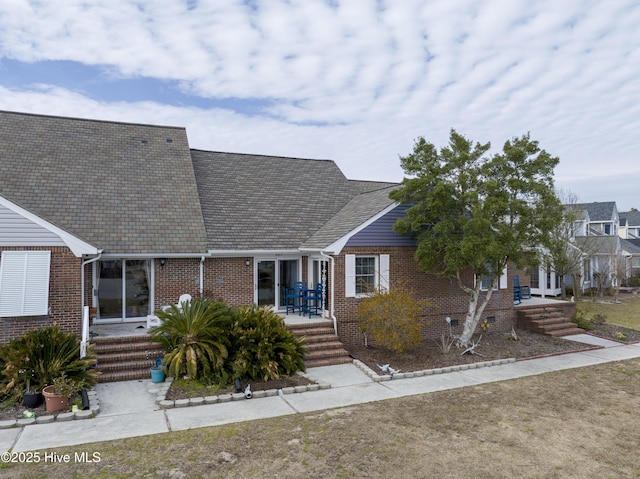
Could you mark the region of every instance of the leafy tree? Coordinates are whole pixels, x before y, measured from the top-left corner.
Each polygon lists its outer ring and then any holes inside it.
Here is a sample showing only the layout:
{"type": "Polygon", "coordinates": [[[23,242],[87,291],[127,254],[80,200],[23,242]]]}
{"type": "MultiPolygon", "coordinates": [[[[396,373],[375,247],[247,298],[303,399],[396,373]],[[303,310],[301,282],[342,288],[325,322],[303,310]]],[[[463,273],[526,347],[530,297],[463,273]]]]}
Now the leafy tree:
{"type": "Polygon", "coordinates": [[[413,153],[401,158],[401,164],[407,176],[401,186],[391,193],[391,198],[402,203],[412,205],[394,226],[394,230],[402,234],[413,234],[417,241],[416,260],[423,271],[454,279],[462,291],[468,295],[469,301],[463,331],[458,341],[458,346],[468,346],[502,272],[508,263],[512,262],[521,267],[535,246],[546,245],[549,231],[559,223],[561,209],[553,187],[553,170],[559,160],[538,147],[538,142],[530,139],[529,134],[506,141],[501,153],[488,157],[490,144],[474,143],[451,129],[449,144],[439,150],[421,136],[415,143],[413,153]],[[481,290],[480,276],[492,276],[491,285],[485,295],[481,290]],[[471,272],[477,280],[465,280],[465,272],[471,272]]]}

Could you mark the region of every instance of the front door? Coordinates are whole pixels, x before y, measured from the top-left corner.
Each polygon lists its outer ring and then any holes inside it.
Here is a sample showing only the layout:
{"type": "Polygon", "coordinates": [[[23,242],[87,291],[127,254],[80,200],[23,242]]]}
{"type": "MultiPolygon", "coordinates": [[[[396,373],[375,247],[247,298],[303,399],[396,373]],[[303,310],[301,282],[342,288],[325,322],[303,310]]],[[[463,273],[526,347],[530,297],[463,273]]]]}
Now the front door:
{"type": "Polygon", "coordinates": [[[149,314],[150,284],[150,260],[134,260],[114,259],[101,261],[97,263],[96,280],[98,303],[98,321],[116,322],[141,320],[149,314]]]}
{"type": "Polygon", "coordinates": [[[261,306],[272,306],[277,310],[284,308],[286,288],[292,287],[299,277],[299,259],[282,259],[278,260],[266,259],[256,261],[256,303],[261,306]]]}

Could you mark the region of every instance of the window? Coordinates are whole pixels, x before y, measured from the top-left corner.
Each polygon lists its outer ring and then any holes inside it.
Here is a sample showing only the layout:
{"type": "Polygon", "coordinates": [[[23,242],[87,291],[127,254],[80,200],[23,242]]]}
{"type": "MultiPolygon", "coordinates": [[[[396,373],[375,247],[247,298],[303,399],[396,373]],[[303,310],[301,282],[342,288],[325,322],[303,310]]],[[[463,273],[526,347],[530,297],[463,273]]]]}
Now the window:
{"type": "MultiPolygon", "coordinates": [[[[489,275],[483,275],[480,277],[481,285],[481,291],[488,291],[492,284],[493,274],[489,275]]],[[[507,268],[506,265],[499,279],[496,289],[507,289],[507,268]]]]}
{"type": "Polygon", "coordinates": [[[376,257],[370,257],[356,256],[355,261],[355,278],[356,282],[355,286],[357,295],[365,294],[374,290],[376,286],[376,257]]]}
{"type": "Polygon", "coordinates": [[[380,255],[357,255],[349,254],[345,256],[345,293],[347,297],[353,297],[365,295],[373,289],[379,288],[386,289],[389,287],[389,255],[384,254],[380,255]]]}
{"type": "Polygon", "coordinates": [[[48,314],[48,303],[50,264],[50,251],[3,251],[0,262],[0,317],[29,316],[38,316],[48,314]]]}

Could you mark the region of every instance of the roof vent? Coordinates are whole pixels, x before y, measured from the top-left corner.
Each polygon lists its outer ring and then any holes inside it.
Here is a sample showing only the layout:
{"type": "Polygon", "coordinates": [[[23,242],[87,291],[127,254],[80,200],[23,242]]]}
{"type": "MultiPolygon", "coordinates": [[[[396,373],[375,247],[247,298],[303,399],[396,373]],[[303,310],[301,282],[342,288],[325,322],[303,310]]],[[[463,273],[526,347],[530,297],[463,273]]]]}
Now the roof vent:
{"type": "Polygon", "coordinates": [[[170,138],[167,138],[166,141],[167,143],[171,143],[174,141],[170,138]]]}

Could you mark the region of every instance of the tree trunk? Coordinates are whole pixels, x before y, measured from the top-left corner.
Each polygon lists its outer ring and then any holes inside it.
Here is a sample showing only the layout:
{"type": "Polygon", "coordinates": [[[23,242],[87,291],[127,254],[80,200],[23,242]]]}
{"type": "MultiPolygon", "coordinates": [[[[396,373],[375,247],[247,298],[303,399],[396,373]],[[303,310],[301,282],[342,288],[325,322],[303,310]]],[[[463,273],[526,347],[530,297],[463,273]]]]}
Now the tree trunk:
{"type": "Polygon", "coordinates": [[[473,289],[460,287],[469,294],[469,303],[462,334],[458,339],[457,344],[458,347],[468,347],[471,343],[472,338],[480,321],[484,311],[491,298],[493,291],[498,286],[499,276],[492,280],[491,286],[482,300],[480,302],[481,292],[481,284],[479,280],[473,289]]]}

